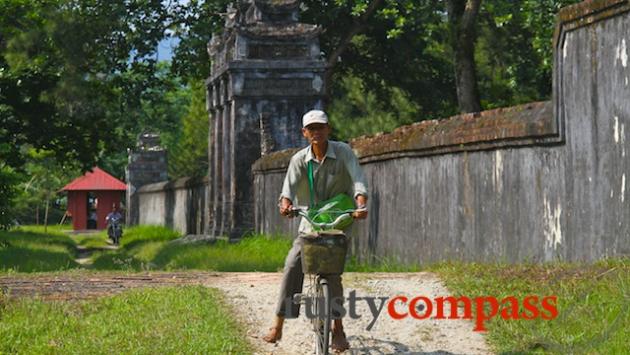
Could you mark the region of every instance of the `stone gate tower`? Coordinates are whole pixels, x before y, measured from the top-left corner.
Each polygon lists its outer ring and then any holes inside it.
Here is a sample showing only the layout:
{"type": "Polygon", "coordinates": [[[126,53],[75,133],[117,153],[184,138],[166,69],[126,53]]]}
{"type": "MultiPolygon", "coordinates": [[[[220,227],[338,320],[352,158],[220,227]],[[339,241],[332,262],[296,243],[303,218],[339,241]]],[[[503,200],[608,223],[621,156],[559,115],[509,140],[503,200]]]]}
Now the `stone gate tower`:
{"type": "Polygon", "coordinates": [[[318,36],[321,31],[319,26],[300,23],[298,17],[300,1],[296,0],[244,0],[228,8],[224,32],[219,35],[215,34],[207,46],[212,63],[211,75],[207,80],[207,103],[210,119],[209,150],[209,185],[210,217],[209,234],[237,237],[254,227],[253,182],[251,166],[260,156],[272,151],[301,146],[306,144],[300,133],[302,115],[310,109],[323,107],[325,92],[324,78],[325,62],[321,57],[318,36]]]}
{"type": "Polygon", "coordinates": [[[139,197],[136,191],[143,186],[149,184],[168,180],[167,165],[167,151],[160,146],[160,139],[159,134],[148,132],[144,132],[138,135],[136,149],[132,150],[128,148],[128,164],[126,168],[126,179],[127,183],[126,202],[126,223],[129,225],[137,225],[139,222],[139,197]]]}

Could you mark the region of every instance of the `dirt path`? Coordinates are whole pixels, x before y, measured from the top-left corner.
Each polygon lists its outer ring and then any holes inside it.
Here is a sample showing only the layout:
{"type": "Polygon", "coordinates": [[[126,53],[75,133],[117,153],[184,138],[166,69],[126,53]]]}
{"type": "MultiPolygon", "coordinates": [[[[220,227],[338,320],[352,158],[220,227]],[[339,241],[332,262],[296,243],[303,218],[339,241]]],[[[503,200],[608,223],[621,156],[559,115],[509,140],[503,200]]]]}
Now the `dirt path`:
{"type": "MultiPolygon", "coordinates": [[[[0,277],[0,291],[15,297],[38,295],[45,299],[65,300],[90,298],[118,293],[133,288],[184,285],[203,285],[220,289],[226,294],[241,321],[246,324],[248,340],[253,344],[257,354],[312,354],[312,337],[308,321],[304,315],[295,320],[288,320],[284,329],[283,340],[277,344],[266,344],[260,338],[271,324],[281,277],[281,273],[236,273],[178,272],[174,273],[120,274],[70,274],[62,276],[0,277]]],[[[345,329],[352,348],[347,354],[486,354],[490,353],[482,335],[472,331],[472,323],[461,320],[418,320],[408,317],[401,320],[394,320],[388,315],[385,307],[369,332],[366,328],[373,318],[366,302],[357,301],[357,310],[360,319],[344,319],[345,329]]],[[[431,298],[450,295],[434,273],[346,273],[344,277],[345,293],[355,290],[357,297],[367,296],[392,297],[402,295],[409,297],[424,296],[431,298]]]]}
{"type": "Polygon", "coordinates": [[[90,248],[83,246],[76,246],[77,257],[74,261],[83,266],[88,266],[93,263],[92,254],[98,251],[112,250],[116,250],[119,248],[114,245],[109,244],[102,247],[95,248],[95,247],[90,248]]]}

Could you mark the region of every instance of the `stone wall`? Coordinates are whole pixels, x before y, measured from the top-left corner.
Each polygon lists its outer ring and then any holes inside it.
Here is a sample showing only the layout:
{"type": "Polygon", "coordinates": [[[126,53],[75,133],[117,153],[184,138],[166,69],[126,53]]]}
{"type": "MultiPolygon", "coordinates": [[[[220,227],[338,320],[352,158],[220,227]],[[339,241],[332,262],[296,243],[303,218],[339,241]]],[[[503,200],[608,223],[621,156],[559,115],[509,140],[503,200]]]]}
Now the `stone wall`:
{"type": "Polygon", "coordinates": [[[175,229],[184,235],[193,234],[207,234],[207,191],[208,183],[207,179],[183,178],[173,181],[156,183],[143,186],[137,192],[139,203],[139,224],[162,225],[175,229]]]}
{"type": "MultiPolygon", "coordinates": [[[[630,4],[627,0],[587,1],[564,9],[560,13],[554,41],[554,99],[550,102],[533,103],[511,108],[457,116],[445,120],[424,122],[400,128],[390,134],[359,138],[351,143],[361,161],[370,185],[369,218],[357,224],[352,242],[354,253],[363,259],[390,257],[406,262],[432,262],[444,260],[506,261],[593,260],[605,257],[630,254],[630,215],[626,179],[630,166],[625,154],[630,148],[626,140],[625,125],[630,122],[628,43],[630,36],[630,4]]],[[[254,164],[255,224],[258,232],[294,234],[297,221],[288,222],[278,216],[276,206],[286,165],[293,151],[284,151],[264,157],[254,164]]]]}

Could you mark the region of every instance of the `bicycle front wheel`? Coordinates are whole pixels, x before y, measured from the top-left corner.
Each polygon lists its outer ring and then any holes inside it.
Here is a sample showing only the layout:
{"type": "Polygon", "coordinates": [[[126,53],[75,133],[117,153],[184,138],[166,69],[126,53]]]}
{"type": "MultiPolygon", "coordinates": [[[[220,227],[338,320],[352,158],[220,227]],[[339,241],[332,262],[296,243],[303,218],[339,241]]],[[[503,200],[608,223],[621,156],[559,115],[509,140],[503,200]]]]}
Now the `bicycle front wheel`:
{"type": "Polygon", "coordinates": [[[328,352],[330,340],[331,316],[331,296],[329,286],[327,280],[324,278],[320,278],[317,283],[316,287],[317,293],[316,291],[317,297],[315,302],[316,314],[315,321],[316,345],[315,343],[316,350],[316,354],[321,355],[328,355],[328,352]]]}

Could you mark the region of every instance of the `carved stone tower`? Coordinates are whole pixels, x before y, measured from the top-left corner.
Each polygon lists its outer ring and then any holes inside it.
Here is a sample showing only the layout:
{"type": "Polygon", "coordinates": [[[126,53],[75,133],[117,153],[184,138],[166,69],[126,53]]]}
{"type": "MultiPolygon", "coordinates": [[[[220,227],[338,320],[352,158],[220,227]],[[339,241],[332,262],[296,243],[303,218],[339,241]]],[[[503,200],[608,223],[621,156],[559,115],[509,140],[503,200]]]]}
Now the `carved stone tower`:
{"type": "Polygon", "coordinates": [[[253,183],[251,166],[263,153],[306,145],[300,132],[302,114],[314,108],[323,108],[325,92],[324,78],[325,62],[321,57],[318,37],[321,27],[298,22],[299,0],[246,0],[228,8],[224,32],[219,35],[215,34],[207,46],[212,63],[211,75],[207,80],[207,103],[210,119],[209,156],[210,234],[237,237],[254,226],[253,183]]]}

